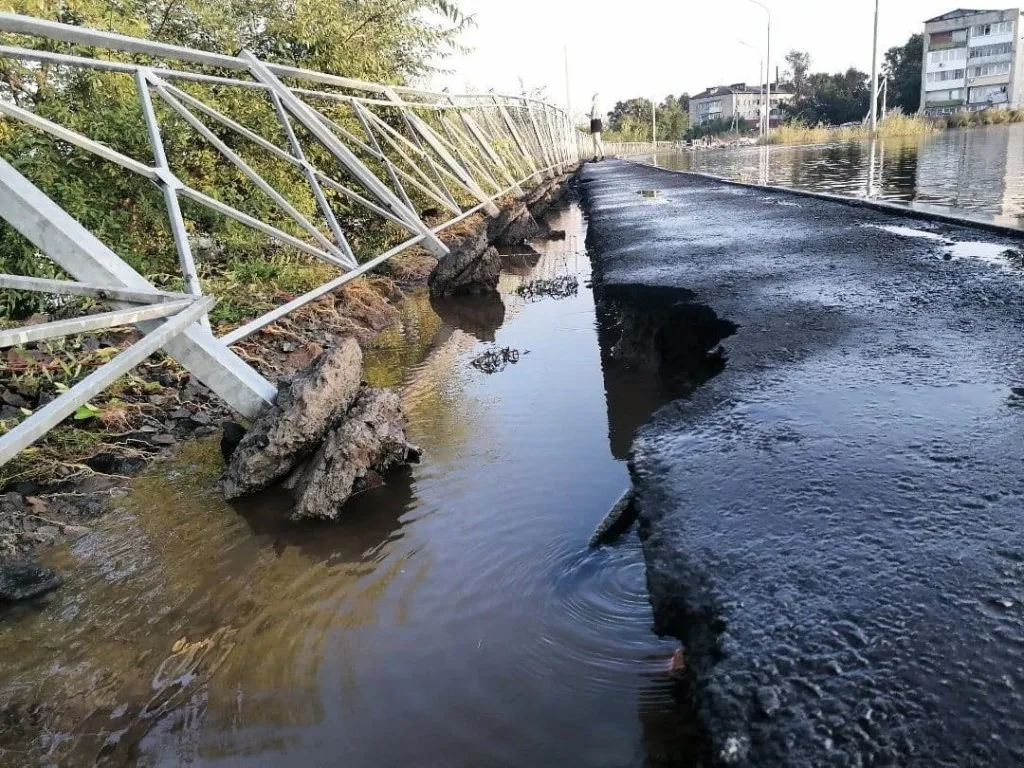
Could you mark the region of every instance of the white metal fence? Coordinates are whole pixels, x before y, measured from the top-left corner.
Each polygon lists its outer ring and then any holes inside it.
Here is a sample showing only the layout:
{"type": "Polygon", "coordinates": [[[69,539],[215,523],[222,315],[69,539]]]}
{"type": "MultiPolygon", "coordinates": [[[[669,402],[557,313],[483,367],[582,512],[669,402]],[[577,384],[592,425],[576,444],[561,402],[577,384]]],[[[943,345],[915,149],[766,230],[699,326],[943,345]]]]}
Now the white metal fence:
{"type": "Polygon", "coordinates": [[[12,100],[0,99],[0,117],[29,127],[151,182],[162,193],[185,293],[161,292],[11,165],[16,158],[0,158],[0,216],[73,278],[69,281],[0,274],[0,288],[98,297],[114,303],[113,311],[0,332],[0,347],[130,324],[144,332],[144,338],[0,438],[0,466],[160,347],[240,412],[252,417],[276,397],[276,389],[233,353],[228,347],[416,245],[442,257],[448,251],[439,236],[449,227],[478,212],[498,216],[496,201],[577,164],[590,139],[574,129],[563,110],[533,98],[495,93],[454,94],[383,85],[263,61],[245,50],[234,57],[7,13],[0,13],[0,31],[25,36],[22,46],[0,45],[0,57],[46,69],[50,76],[86,68],[133,78],[152,157],[135,158],[39,115],[12,100]],[[281,246],[318,259],[337,270],[337,277],[216,339],[205,317],[217,297],[206,297],[193,247],[194,230],[181,210],[183,200],[233,220],[281,246]],[[168,155],[162,130],[169,119],[186,124],[253,187],[274,202],[281,219],[251,216],[209,190],[196,189],[177,170],[180,158],[168,155]],[[304,177],[316,202],[316,216],[304,213],[256,168],[252,153],[281,163],[304,177]],[[224,93],[245,93],[273,111],[275,135],[222,107],[224,93]],[[367,227],[382,226],[403,232],[405,237],[359,262],[350,242],[367,227]],[[362,212],[351,221],[337,211],[342,207],[362,212]]]}
{"type": "Polygon", "coordinates": [[[657,142],[605,142],[604,147],[606,156],[617,157],[625,157],[679,149],[681,142],[663,141],[657,142]]]}

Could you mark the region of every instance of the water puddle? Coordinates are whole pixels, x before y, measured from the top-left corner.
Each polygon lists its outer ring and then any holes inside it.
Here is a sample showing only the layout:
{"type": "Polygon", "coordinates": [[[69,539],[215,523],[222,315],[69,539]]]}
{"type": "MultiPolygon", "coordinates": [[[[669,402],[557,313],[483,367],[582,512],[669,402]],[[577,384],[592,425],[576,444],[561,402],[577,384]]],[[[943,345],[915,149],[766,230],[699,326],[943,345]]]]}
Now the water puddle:
{"type": "MultiPolygon", "coordinates": [[[[213,487],[221,465],[216,441],[194,443],[135,483],[133,493],[87,537],[50,555],[68,583],[40,603],[0,612],[0,713],[0,762],[7,764],[206,764],[391,766],[571,765],[576,766],[675,765],[686,762],[693,748],[666,665],[677,644],[654,637],[642,557],[635,531],[614,546],[590,552],[586,544],[595,527],[629,484],[625,461],[632,431],[678,391],[661,375],[622,357],[632,348],[641,360],[652,348],[692,363],[695,354],[644,333],[645,320],[623,317],[612,303],[598,312],[590,287],[583,215],[575,205],[554,214],[550,226],[567,231],[566,240],[538,241],[501,275],[500,296],[437,302],[418,292],[403,302],[400,325],[386,332],[366,358],[366,379],[374,386],[401,386],[412,440],[424,448],[424,463],[353,500],[336,526],[284,523],[284,498],[273,493],[240,507],[225,505],[213,487]],[[489,375],[470,363],[491,348],[520,350],[519,361],[489,375]],[[520,286],[571,277],[579,290],[538,297],[520,286]]],[[[705,344],[729,330],[692,308],[687,321],[704,320],[705,344]]],[[[702,350],[698,363],[709,371],[719,364],[702,350]]]]}
{"type": "Polygon", "coordinates": [[[1024,267],[1024,252],[999,243],[972,241],[956,241],[929,230],[893,225],[879,225],[869,224],[864,226],[885,231],[903,237],[920,239],[935,243],[941,250],[941,255],[944,260],[972,259],[985,262],[996,266],[1017,269],[1024,267]]]}

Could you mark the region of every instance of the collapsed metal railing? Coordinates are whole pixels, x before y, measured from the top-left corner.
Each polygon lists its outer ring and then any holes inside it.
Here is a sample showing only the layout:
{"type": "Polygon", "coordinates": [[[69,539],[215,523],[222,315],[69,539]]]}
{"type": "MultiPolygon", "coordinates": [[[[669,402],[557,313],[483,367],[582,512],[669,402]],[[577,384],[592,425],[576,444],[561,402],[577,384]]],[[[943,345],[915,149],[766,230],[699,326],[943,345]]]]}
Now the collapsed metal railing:
{"type": "Polygon", "coordinates": [[[537,99],[494,93],[456,94],[377,84],[263,61],[247,50],[231,56],[0,12],[0,31],[26,36],[25,46],[0,45],[0,58],[68,70],[91,69],[133,77],[153,158],[135,158],[39,115],[13,101],[0,99],[0,119],[16,121],[152,182],[162,193],[185,293],[164,292],[135,270],[0,156],[0,216],[73,278],[69,281],[0,274],[0,288],[97,297],[115,304],[112,311],[0,332],[0,347],[131,324],[143,332],[143,338],[0,438],[0,466],[161,347],[236,410],[251,418],[276,397],[276,389],[228,347],[417,245],[440,257],[448,252],[439,234],[477,212],[497,217],[499,198],[522,195],[524,186],[562,172],[578,162],[589,140],[574,129],[565,111],[537,99]],[[228,218],[282,245],[336,267],[338,276],[216,339],[206,317],[217,297],[206,298],[182,204],[183,199],[228,218]],[[168,156],[161,128],[169,117],[185,123],[253,186],[272,200],[291,228],[250,214],[187,183],[175,170],[178,158],[168,156]],[[241,144],[302,174],[316,202],[317,220],[304,213],[242,156],[241,144]],[[357,207],[373,221],[403,231],[406,238],[360,263],[351,244],[353,231],[333,200],[357,207]],[[256,94],[276,116],[277,135],[272,137],[217,107],[217,99],[196,92],[200,86],[256,94]],[[446,217],[440,224],[427,225],[427,208],[446,217]],[[65,44],[71,52],[54,52],[55,44],[65,44]]]}

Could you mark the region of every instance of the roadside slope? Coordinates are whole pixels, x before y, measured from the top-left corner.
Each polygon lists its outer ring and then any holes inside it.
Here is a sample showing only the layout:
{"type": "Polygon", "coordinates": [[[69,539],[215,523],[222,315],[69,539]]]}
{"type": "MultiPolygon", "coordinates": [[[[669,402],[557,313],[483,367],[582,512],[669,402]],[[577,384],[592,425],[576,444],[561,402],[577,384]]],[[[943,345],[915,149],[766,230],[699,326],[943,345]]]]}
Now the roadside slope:
{"type": "Polygon", "coordinates": [[[647,312],[653,300],[691,309],[661,314],[673,321],[652,330],[651,349],[692,366],[695,342],[707,350],[722,341],[724,367],[691,396],[663,408],[636,434],[632,463],[656,629],[683,640],[700,723],[722,761],[758,765],[1004,765],[1024,762],[1024,424],[1024,275],[1003,252],[1021,245],[967,229],[908,221],[884,213],[726,185],[620,162],[586,166],[581,180],[590,217],[589,244],[601,293],[628,314],[647,312]],[[879,227],[914,227],[935,237],[911,237],[879,227]]]}

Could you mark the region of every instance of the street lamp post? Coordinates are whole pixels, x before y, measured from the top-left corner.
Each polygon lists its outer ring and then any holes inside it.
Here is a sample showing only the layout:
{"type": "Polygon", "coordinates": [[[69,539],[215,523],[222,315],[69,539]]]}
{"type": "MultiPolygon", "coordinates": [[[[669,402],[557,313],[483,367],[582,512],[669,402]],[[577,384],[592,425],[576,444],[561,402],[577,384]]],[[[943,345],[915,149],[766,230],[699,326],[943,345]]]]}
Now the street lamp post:
{"type": "Polygon", "coordinates": [[[759,80],[761,80],[759,84],[759,97],[761,105],[758,112],[759,120],[759,136],[765,137],[764,128],[764,99],[765,93],[764,91],[766,80],[762,80],[763,74],[766,74],[765,64],[763,56],[763,52],[746,42],[738,39],[737,43],[753,50],[757,50],[762,54],[759,63],[759,80]]]}
{"type": "Polygon", "coordinates": [[[749,0],[754,4],[760,7],[766,12],[767,18],[766,78],[765,89],[764,132],[766,138],[770,130],[771,100],[771,54],[771,12],[768,6],[757,0],[749,0]]]}
{"type": "Polygon", "coordinates": [[[870,126],[872,137],[877,132],[878,118],[877,111],[878,93],[878,49],[879,27],[879,8],[880,0],[875,0],[874,34],[872,60],[872,72],[870,126]]]}

